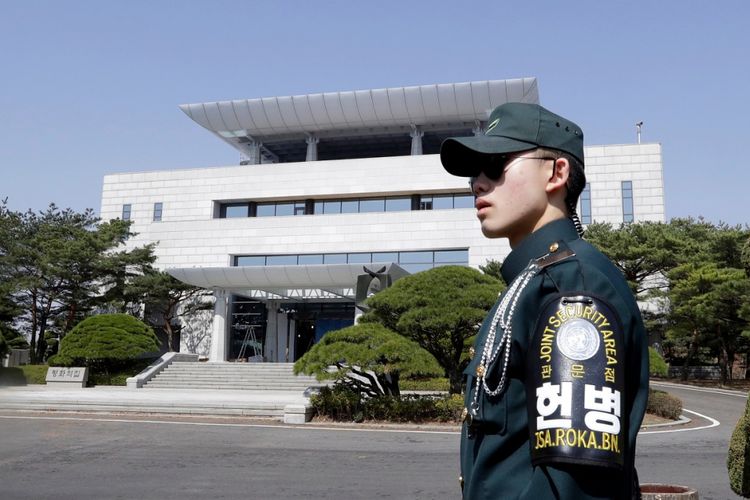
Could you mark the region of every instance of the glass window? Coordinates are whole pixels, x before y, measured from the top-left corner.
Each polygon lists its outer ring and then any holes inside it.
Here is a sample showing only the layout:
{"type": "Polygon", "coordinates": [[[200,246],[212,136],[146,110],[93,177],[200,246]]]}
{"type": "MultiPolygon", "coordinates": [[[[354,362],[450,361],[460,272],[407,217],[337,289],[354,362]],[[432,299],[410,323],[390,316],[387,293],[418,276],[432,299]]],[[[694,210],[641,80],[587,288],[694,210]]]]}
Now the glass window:
{"type": "Polygon", "coordinates": [[[342,200],[341,203],[341,213],[355,213],[359,212],[359,200],[342,200]]]}
{"type": "Polygon", "coordinates": [[[126,221],[131,220],[131,208],[132,208],[131,204],[124,204],[122,208],[122,220],[126,221]]]}
{"type": "Polygon", "coordinates": [[[419,210],[432,210],[433,208],[433,200],[432,196],[421,196],[420,199],[419,210]]]}
{"type": "Polygon", "coordinates": [[[585,187],[581,193],[580,198],[580,208],[581,224],[591,224],[592,220],[591,207],[591,192],[590,183],[586,183],[585,187]]]}
{"type": "Polygon", "coordinates": [[[268,204],[257,204],[256,216],[258,217],[275,216],[275,204],[272,203],[268,204]]]}
{"type": "Polygon", "coordinates": [[[297,265],[297,255],[274,255],[266,257],[266,265],[270,266],[285,265],[297,265]]]}
{"type": "Polygon", "coordinates": [[[377,253],[372,253],[372,262],[398,262],[398,252],[379,252],[377,253]]]}
{"type": "Polygon", "coordinates": [[[412,264],[399,264],[403,269],[410,273],[415,273],[429,269],[433,267],[432,263],[426,263],[422,264],[418,263],[414,263],[412,264]]]}
{"type": "Polygon", "coordinates": [[[235,256],[235,266],[265,266],[265,256],[235,256]]]}
{"type": "Polygon", "coordinates": [[[372,262],[370,253],[349,253],[348,256],[348,263],[368,263],[372,262]]]}
{"type": "Polygon", "coordinates": [[[475,204],[475,199],[473,195],[454,195],[454,208],[458,209],[461,208],[474,208],[475,204]]]}
{"type": "Polygon", "coordinates": [[[368,199],[360,200],[359,207],[360,213],[377,212],[384,212],[384,199],[380,199],[368,199]]]}
{"type": "Polygon", "coordinates": [[[634,218],[633,196],[632,181],[622,181],[621,185],[622,195],[623,221],[626,222],[633,222],[634,218]]]}
{"type": "Polygon", "coordinates": [[[249,213],[249,203],[235,203],[233,204],[222,204],[220,210],[220,217],[223,218],[248,217],[249,213]]]}
{"type": "Polygon", "coordinates": [[[386,198],[385,203],[385,212],[400,211],[407,211],[411,210],[411,198],[386,198]]]}
{"type": "Polygon", "coordinates": [[[341,202],[338,200],[334,201],[328,201],[324,202],[324,212],[322,213],[329,214],[334,214],[341,213],[341,202]]]}
{"type": "Polygon", "coordinates": [[[308,255],[299,255],[298,261],[300,265],[323,264],[323,254],[310,254],[308,255]]]}
{"type": "Polygon", "coordinates": [[[325,203],[321,201],[315,201],[314,204],[314,214],[323,214],[324,212],[324,207],[325,203]]]}
{"type": "Polygon", "coordinates": [[[295,202],[294,205],[294,215],[305,215],[305,203],[306,202],[303,201],[299,202],[295,202]]]}
{"type": "Polygon", "coordinates": [[[277,203],[276,207],[275,216],[282,216],[295,215],[295,203],[277,203]]]}
{"type": "Polygon", "coordinates": [[[163,203],[159,202],[155,203],[154,204],[153,217],[153,221],[161,221],[162,217],[163,203]]]}
{"type": "Polygon", "coordinates": [[[434,251],[434,259],[435,263],[465,264],[468,264],[468,250],[447,250],[443,251],[434,251]]]}
{"type": "Polygon", "coordinates": [[[432,264],[433,260],[433,252],[429,251],[416,251],[412,252],[399,252],[399,263],[427,263],[432,264]]]}
{"type": "Polygon", "coordinates": [[[324,264],[345,264],[347,260],[347,254],[324,254],[324,264]]]}
{"type": "Polygon", "coordinates": [[[453,209],[453,198],[452,194],[447,196],[433,196],[433,210],[444,209],[453,209]]]}

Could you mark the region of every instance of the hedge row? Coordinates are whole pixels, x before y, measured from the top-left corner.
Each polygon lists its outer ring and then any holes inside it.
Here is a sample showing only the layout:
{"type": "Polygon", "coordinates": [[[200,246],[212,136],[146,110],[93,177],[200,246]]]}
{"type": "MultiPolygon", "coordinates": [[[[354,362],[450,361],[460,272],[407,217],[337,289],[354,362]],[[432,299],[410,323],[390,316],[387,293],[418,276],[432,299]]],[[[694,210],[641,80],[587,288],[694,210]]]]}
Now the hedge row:
{"type": "Polygon", "coordinates": [[[361,422],[367,420],[383,420],[397,422],[426,422],[430,421],[447,422],[460,422],[463,406],[463,398],[458,395],[437,397],[431,396],[407,395],[397,396],[381,396],[365,399],[356,392],[343,385],[336,385],[331,388],[327,387],[322,388],[320,393],[311,397],[311,403],[317,414],[338,421],[361,422]]]}
{"type": "Polygon", "coordinates": [[[748,399],[743,415],[739,420],[732,434],[728,454],[727,463],[730,486],[735,493],[744,497],[750,497],[750,460],[748,460],[748,451],[750,448],[750,399],[748,399]]]}

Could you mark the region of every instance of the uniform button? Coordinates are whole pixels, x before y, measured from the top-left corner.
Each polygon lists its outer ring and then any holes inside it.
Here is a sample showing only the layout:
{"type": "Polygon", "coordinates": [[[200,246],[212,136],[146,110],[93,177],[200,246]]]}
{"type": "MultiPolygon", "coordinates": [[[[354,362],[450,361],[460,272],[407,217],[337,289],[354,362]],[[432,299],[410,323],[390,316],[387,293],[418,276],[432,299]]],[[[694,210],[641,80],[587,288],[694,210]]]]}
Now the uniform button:
{"type": "Polygon", "coordinates": [[[473,346],[469,348],[469,358],[472,359],[475,355],[475,349],[473,346]]]}
{"type": "Polygon", "coordinates": [[[476,374],[478,377],[482,377],[484,375],[485,371],[485,366],[481,364],[477,366],[476,370],[476,374]]]}
{"type": "Polygon", "coordinates": [[[464,480],[463,476],[459,476],[458,480],[459,480],[460,487],[463,488],[464,484],[464,480]]]}
{"type": "Polygon", "coordinates": [[[559,247],[559,243],[555,242],[550,245],[549,250],[550,253],[553,253],[557,251],[559,247]]]}

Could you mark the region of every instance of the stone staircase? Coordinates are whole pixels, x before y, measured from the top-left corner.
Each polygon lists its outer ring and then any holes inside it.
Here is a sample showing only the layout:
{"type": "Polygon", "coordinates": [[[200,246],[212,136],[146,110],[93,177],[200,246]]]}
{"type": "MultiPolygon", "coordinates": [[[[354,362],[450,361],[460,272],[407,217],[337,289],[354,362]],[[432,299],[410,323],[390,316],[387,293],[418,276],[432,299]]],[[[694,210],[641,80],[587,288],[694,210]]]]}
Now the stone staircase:
{"type": "Polygon", "coordinates": [[[170,364],[150,380],[144,384],[143,388],[176,389],[211,389],[266,391],[289,391],[302,392],[310,386],[319,387],[326,383],[317,381],[313,376],[293,375],[293,363],[214,363],[177,361],[170,364]]]}

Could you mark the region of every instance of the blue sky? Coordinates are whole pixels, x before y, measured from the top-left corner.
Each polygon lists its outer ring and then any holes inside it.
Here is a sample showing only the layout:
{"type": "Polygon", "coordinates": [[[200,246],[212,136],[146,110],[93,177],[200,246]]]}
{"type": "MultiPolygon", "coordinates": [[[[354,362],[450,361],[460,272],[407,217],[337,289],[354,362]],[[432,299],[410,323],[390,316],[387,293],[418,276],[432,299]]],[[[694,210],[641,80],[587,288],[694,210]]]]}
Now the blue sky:
{"type": "Polygon", "coordinates": [[[0,1],[0,194],[14,210],[43,209],[51,202],[76,209],[99,208],[102,178],[106,173],[237,164],[237,152],[190,120],[177,106],[182,103],[531,76],[538,78],[541,104],[581,124],[588,145],[634,143],[636,121],[644,120],[642,141],[662,143],[667,217],[701,216],[734,224],[750,222],[750,211],[746,210],[750,108],[747,89],[750,78],[748,28],[750,1],[545,1],[445,2],[439,1],[317,2],[265,1],[66,1],[0,1]]]}

